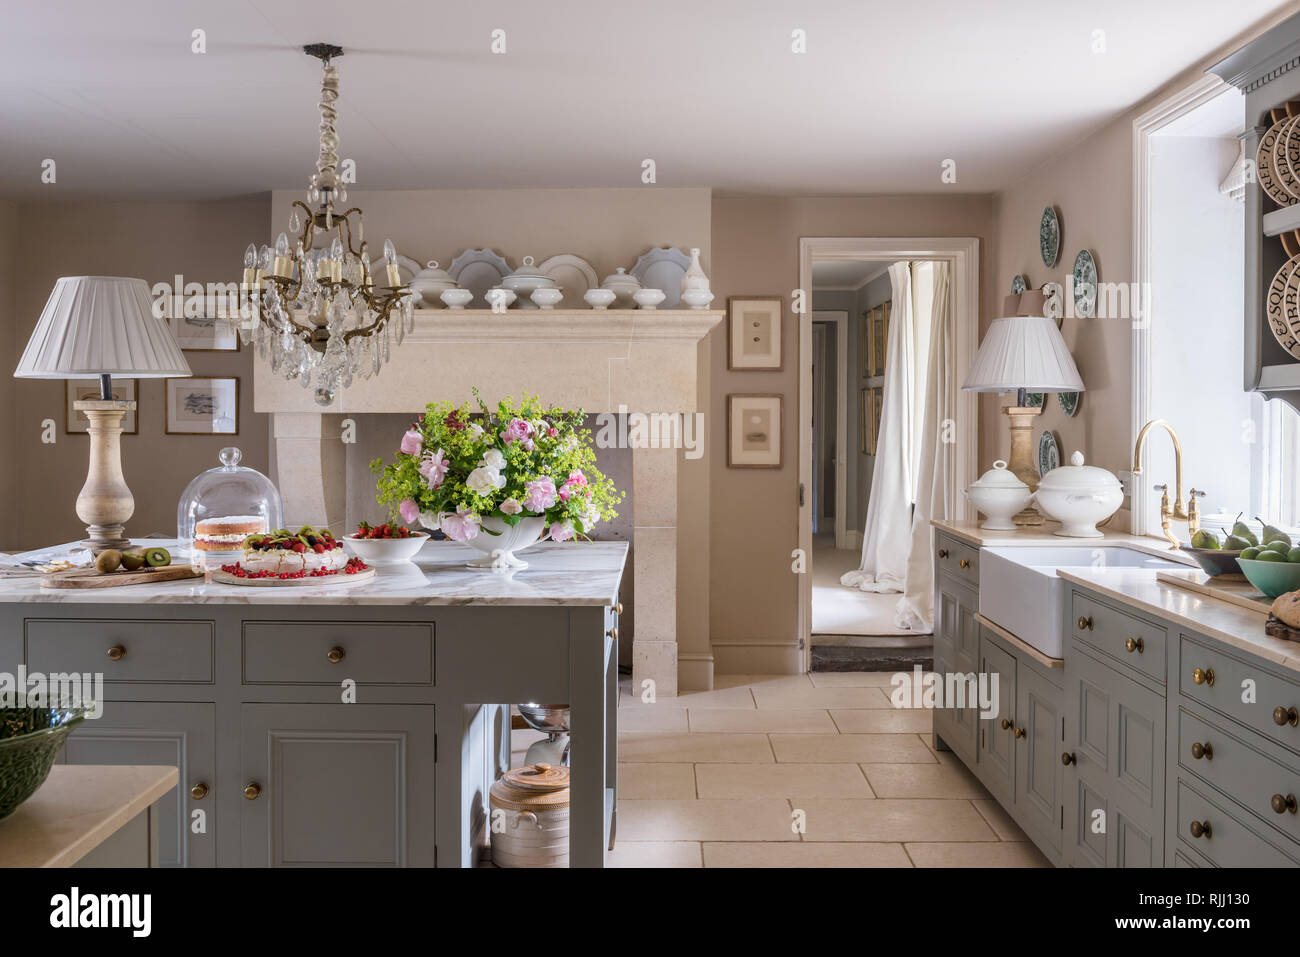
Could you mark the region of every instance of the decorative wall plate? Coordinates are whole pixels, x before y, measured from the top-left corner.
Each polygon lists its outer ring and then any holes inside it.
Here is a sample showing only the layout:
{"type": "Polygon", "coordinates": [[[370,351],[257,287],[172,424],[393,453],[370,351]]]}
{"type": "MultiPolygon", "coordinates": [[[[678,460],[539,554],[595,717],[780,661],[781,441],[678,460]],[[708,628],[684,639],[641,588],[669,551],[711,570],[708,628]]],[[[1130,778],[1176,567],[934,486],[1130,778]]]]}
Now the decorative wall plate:
{"type": "Polygon", "coordinates": [[[544,260],[537,268],[538,272],[551,278],[563,292],[560,308],[573,309],[584,308],[585,302],[583,296],[590,289],[598,287],[600,283],[595,271],[589,263],[576,255],[560,254],[544,260]]]}
{"type": "Polygon", "coordinates": [[[1055,207],[1050,205],[1044,208],[1040,222],[1039,240],[1040,244],[1040,254],[1044,265],[1050,268],[1054,267],[1059,259],[1061,234],[1059,217],[1055,207]]]}
{"type": "Polygon", "coordinates": [[[1277,177],[1277,182],[1293,201],[1300,200],[1300,117],[1295,117],[1284,123],[1274,148],[1274,159],[1273,170],[1277,177]]]}
{"type": "Polygon", "coordinates": [[[1042,408],[1045,398],[1045,393],[1039,392],[1027,392],[1026,395],[1025,407],[1030,408],[1042,408]]]}
{"type": "Polygon", "coordinates": [[[1273,167],[1276,146],[1283,126],[1290,122],[1290,118],[1283,118],[1271,126],[1261,138],[1256,157],[1256,170],[1260,185],[1269,198],[1282,207],[1294,204],[1297,200],[1283,189],[1273,167]]]}
{"type": "Polygon", "coordinates": [[[470,290],[474,297],[470,304],[470,308],[491,308],[485,296],[488,289],[501,285],[504,278],[513,272],[506,260],[491,248],[465,250],[456,257],[448,269],[448,274],[463,288],[470,290]]]}
{"type": "Polygon", "coordinates": [[[1073,417],[1078,411],[1081,393],[1076,392],[1061,392],[1057,394],[1057,400],[1060,407],[1066,416],[1073,417]]]}
{"type": "Polygon", "coordinates": [[[1016,296],[1025,291],[1028,285],[1026,278],[1023,274],[1016,274],[1013,278],[1011,284],[1011,293],[1016,296]]]}
{"type": "Polygon", "coordinates": [[[1266,313],[1270,330],[1279,344],[1294,358],[1300,359],[1300,256],[1285,262],[1273,278],[1266,296],[1266,313]]]}
{"type": "Polygon", "coordinates": [[[1073,282],[1074,311],[1076,316],[1082,318],[1095,318],[1097,293],[1098,273],[1095,261],[1090,251],[1084,248],[1076,256],[1072,270],[1073,282]]]}
{"type": "Polygon", "coordinates": [[[672,247],[658,247],[650,250],[641,256],[629,272],[639,280],[644,288],[661,289],[665,294],[665,300],[659,305],[666,309],[677,309],[680,302],[681,282],[691,263],[691,257],[679,249],[672,247]]]}
{"type": "Polygon", "coordinates": [[[1051,431],[1044,430],[1040,436],[1039,445],[1039,467],[1040,477],[1060,466],[1060,453],[1059,446],[1055,437],[1051,431]]]}

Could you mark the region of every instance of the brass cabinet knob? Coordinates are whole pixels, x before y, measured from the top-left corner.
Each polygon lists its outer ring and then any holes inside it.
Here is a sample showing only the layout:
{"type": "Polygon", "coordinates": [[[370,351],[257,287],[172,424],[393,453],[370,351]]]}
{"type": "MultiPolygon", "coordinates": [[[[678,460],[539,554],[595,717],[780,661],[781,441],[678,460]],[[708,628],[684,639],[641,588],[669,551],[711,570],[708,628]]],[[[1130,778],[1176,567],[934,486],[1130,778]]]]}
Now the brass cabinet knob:
{"type": "Polygon", "coordinates": [[[1297,813],[1297,800],[1294,794],[1289,794],[1285,796],[1278,794],[1274,794],[1271,799],[1270,803],[1273,811],[1278,814],[1283,814],[1289,811],[1292,815],[1297,813]]]}
{"type": "Polygon", "coordinates": [[[624,606],[621,601],[616,604],[615,609],[616,615],[621,616],[624,612],[624,606]]]}
{"type": "Polygon", "coordinates": [[[126,649],[121,645],[115,645],[108,649],[106,653],[108,658],[113,661],[118,661],[122,659],[126,656],[126,649]]]}
{"type": "Polygon", "coordinates": [[[1013,727],[1013,723],[1008,719],[1004,718],[1000,720],[1000,725],[1003,730],[1007,730],[1013,727]]]}
{"type": "MultiPolygon", "coordinates": [[[[1215,680],[1215,674],[1212,668],[1208,669],[1194,668],[1192,675],[1193,682],[1198,685],[1204,684],[1213,687],[1215,680]]],[[[1276,711],[1275,713],[1275,721],[1276,719],[1276,711]]]]}
{"type": "Polygon", "coordinates": [[[965,569],[970,568],[970,563],[969,559],[960,559],[959,564],[960,568],[965,569]]]}
{"type": "Polygon", "coordinates": [[[1014,738],[1019,739],[1024,738],[1026,734],[1026,730],[1023,728],[1014,728],[1012,732],[1014,738]]]}
{"type": "Polygon", "coordinates": [[[337,646],[330,649],[326,655],[328,661],[332,663],[340,663],[345,657],[345,650],[337,646]]]}
{"type": "Polygon", "coordinates": [[[1140,637],[1137,638],[1129,637],[1125,640],[1125,648],[1127,652],[1131,653],[1135,651],[1141,654],[1144,650],[1144,640],[1140,637]]]}
{"type": "Polygon", "coordinates": [[[249,800],[255,800],[260,796],[261,790],[260,786],[256,783],[249,783],[243,790],[244,797],[249,800]]]}
{"type": "Polygon", "coordinates": [[[1091,616],[1080,616],[1077,620],[1077,625],[1080,630],[1091,630],[1093,626],[1093,621],[1091,616]]]}
{"type": "Polygon", "coordinates": [[[1209,820],[1204,822],[1193,820],[1190,825],[1190,831],[1193,837],[1198,839],[1202,837],[1208,838],[1212,838],[1212,828],[1209,820]]]}
{"type": "Polygon", "coordinates": [[[1070,752],[1064,752],[1061,756],[1062,764],[1068,766],[1076,764],[1077,762],[1076,756],[1070,752]]]}
{"type": "Polygon", "coordinates": [[[1280,706],[1275,708],[1272,715],[1274,723],[1279,726],[1284,726],[1289,724],[1293,727],[1300,723],[1300,714],[1295,707],[1285,708],[1280,706]]]}
{"type": "Polygon", "coordinates": [[[1194,742],[1191,746],[1190,750],[1194,759],[1201,759],[1212,760],[1213,756],[1213,750],[1212,745],[1208,742],[1204,743],[1198,742],[1194,742]]]}
{"type": "Polygon", "coordinates": [[[941,559],[945,559],[949,557],[949,550],[945,548],[940,548],[937,552],[938,557],[941,559]]]}
{"type": "Polygon", "coordinates": [[[191,789],[191,795],[196,800],[202,800],[209,792],[209,788],[207,784],[203,782],[198,782],[191,789]]]}
{"type": "Polygon", "coordinates": [[[607,634],[612,640],[617,641],[619,636],[617,625],[608,630],[607,634]]]}

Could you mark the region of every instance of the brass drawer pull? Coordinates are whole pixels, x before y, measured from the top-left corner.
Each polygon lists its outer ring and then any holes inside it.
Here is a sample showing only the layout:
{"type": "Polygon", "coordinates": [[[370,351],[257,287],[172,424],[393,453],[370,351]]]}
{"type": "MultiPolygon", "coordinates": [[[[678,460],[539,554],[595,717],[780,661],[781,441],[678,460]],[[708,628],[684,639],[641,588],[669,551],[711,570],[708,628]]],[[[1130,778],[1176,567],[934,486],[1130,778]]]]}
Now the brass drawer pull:
{"type": "Polygon", "coordinates": [[[108,649],[106,653],[108,658],[113,661],[121,661],[126,655],[126,649],[121,645],[115,645],[108,649]]]}
{"type": "Polygon", "coordinates": [[[939,559],[946,559],[949,557],[949,553],[948,549],[940,548],[937,552],[939,559]]]}
{"type": "Polygon", "coordinates": [[[199,782],[192,787],[191,792],[193,799],[198,800],[202,800],[209,792],[209,788],[207,784],[203,782],[199,782]]]}
{"type": "Polygon", "coordinates": [[[1026,734],[1026,730],[1023,728],[1015,728],[1012,733],[1014,738],[1019,739],[1024,738],[1026,734]]]}
{"type": "MultiPolygon", "coordinates": [[[[1192,674],[1193,682],[1198,685],[1202,685],[1213,686],[1215,682],[1215,674],[1212,668],[1207,669],[1195,668],[1192,674]]],[[[1276,719],[1276,711],[1275,713],[1275,721],[1276,719]]]]}
{"type": "Polygon", "coordinates": [[[1204,822],[1193,820],[1190,825],[1190,831],[1193,837],[1198,839],[1204,837],[1208,839],[1212,837],[1212,828],[1209,821],[1204,822]]]}
{"type": "Polygon", "coordinates": [[[960,559],[959,564],[960,568],[965,569],[970,567],[970,559],[960,559]]]}
{"type": "Polygon", "coordinates": [[[1271,807],[1274,812],[1278,814],[1283,814],[1289,811],[1292,814],[1296,814],[1298,805],[1297,800],[1294,794],[1289,794],[1285,796],[1278,794],[1274,794],[1271,799],[1271,807]]]}
{"type": "Polygon", "coordinates": [[[607,633],[608,637],[615,641],[618,641],[619,634],[617,626],[613,626],[615,627],[611,627],[607,633]]]}
{"type": "Polygon", "coordinates": [[[1077,763],[1077,758],[1072,752],[1064,752],[1061,757],[1062,763],[1065,766],[1073,765],[1077,763]]]}
{"type": "Polygon", "coordinates": [[[624,612],[624,606],[621,601],[616,604],[615,609],[615,614],[621,616],[624,612]]]}
{"type": "Polygon", "coordinates": [[[261,790],[260,785],[254,782],[248,784],[243,790],[244,797],[249,800],[255,800],[260,796],[261,790]]]}
{"type": "Polygon", "coordinates": [[[1077,625],[1080,630],[1091,630],[1093,626],[1093,620],[1091,616],[1080,616],[1077,620],[1077,625]]]}
{"type": "Polygon", "coordinates": [[[1207,760],[1212,760],[1213,756],[1213,750],[1212,745],[1208,742],[1203,744],[1200,742],[1194,742],[1190,748],[1193,758],[1199,760],[1203,758],[1207,760]]]}
{"type": "Polygon", "coordinates": [[[1131,653],[1135,651],[1140,654],[1144,652],[1144,640],[1140,637],[1137,638],[1129,637],[1125,640],[1125,648],[1127,652],[1131,653]]]}
{"type": "Polygon", "coordinates": [[[1000,722],[1000,725],[1003,730],[1008,730],[1012,728],[1013,724],[1014,723],[1004,717],[1000,722]]]}
{"type": "Polygon", "coordinates": [[[1284,726],[1289,724],[1293,727],[1300,723],[1300,714],[1295,707],[1287,708],[1280,706],[1275,708],[1272,715],[1274,723],[1279,726],[1284,726]]]}
{"type": "Polygon", "coordinates": [[[333,647],[326,654],[327,660],[332,663],[338,663],[345,659],[345,651],[340,647],[333,647]]]}

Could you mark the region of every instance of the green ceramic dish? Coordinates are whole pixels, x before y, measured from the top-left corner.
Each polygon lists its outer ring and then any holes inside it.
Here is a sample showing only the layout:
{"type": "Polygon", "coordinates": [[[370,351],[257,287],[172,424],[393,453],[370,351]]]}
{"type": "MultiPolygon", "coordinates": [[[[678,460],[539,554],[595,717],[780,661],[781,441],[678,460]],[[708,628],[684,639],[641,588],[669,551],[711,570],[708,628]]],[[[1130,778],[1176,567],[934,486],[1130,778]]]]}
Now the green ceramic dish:
{"type": "Polygon", "coordinates": [[[1248,581],[1256,588],[1270,598],[1276,598],[1288,592],[1300,589],[1300,563],[1258,561],[1238,558],[1238,564],[1248,581]]]}
{"type": "Polygon", "coordinates": [[[85,718],[85,710],[80,708],[14,708],[0,708],[0,819],[7,817],[39,788],[48,775],[55,758],[71,730],[85,718]]]}
{"type": "Polygon", "coordinates": [[[1214,577],[1225,575],[1234,575],[1239,578],[1244,577],[1238,562],[1239,550],[1207,549],[1196,548],[1186,543],[1180,545],[1180,550],[1192,557],[1209,576],[1214,577]]]}

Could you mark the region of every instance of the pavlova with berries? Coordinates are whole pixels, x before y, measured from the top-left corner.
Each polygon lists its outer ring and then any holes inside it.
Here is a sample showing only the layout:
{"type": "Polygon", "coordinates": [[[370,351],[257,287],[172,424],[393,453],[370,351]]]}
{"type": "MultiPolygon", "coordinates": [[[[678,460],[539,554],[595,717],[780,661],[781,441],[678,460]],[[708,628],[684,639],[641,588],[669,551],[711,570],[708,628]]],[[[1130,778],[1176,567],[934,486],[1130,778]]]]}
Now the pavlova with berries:
{"type": "Polygon", "coordinates": [[[508,396],[491,409],[475,392],[475,404],[432,403],[402,438],[395,460],[387,465],[377,458],[370,466],[377,475],[378,501],[406,523],[416,522],[486,553],[503,553],[507,564],[521,565],[508,554],[544,538],[559,542],[588,537],[599,521],[612,519],[623,496],[598,469],[590,430],[584,427],[583,411],[544,407],[537,397],[525,395],[518,404],[508,396]]]}
{"type": "Polygon", "coordinates": [[[222,571],[243,578],[265,578],[274,577],[283,579],[326,576],[338,574],[354,574],[369,567],[359,559],[348,557],[341,541],[337,540],[328,529],[317,529],[311,526],[304,526],[296,532],[286,529],[279,529],[266,533],[251,534],[244,539],[240,562],[222,566],[222,571]]]}

